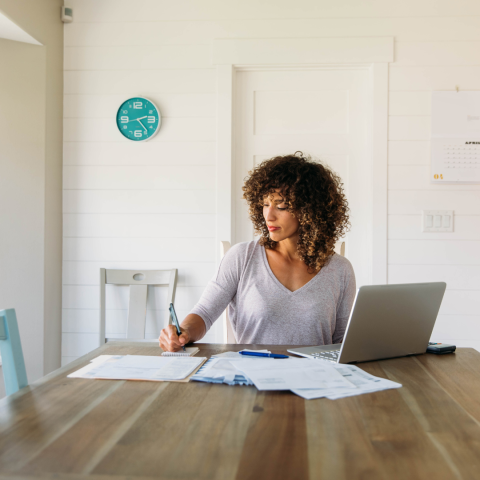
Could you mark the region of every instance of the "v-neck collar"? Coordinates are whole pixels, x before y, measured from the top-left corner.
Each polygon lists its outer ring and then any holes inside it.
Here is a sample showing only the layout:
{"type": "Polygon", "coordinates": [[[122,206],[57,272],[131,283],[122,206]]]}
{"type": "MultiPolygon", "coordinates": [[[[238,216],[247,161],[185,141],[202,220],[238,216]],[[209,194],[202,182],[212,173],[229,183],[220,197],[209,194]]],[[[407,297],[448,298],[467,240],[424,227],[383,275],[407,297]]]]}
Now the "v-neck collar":
{"type": "Polygon", "coordinates": [[[269,264],[268,259],[266,255],[266,250],[264,246],[257,244],[261,249],[264,265],[268,273],[276,285],[282,290],[290,295],[294,295],[310,286],[320,275],[326,267],[322,267],[319,272],[305,284],[301,287],[293,291],[290,290],[281,283],[275,275],[272,270],[269,264]]]}

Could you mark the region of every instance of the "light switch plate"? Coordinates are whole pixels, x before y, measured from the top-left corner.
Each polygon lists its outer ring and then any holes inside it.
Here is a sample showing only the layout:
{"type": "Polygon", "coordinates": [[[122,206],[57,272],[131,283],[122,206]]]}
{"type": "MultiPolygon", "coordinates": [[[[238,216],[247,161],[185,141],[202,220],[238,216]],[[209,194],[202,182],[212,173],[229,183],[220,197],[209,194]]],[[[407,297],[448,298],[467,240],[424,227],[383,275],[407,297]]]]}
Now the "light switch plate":
{"type": "Polygon", "coordinates": [[[424,210],[422,216],[422,232],[428,233],[429,232],[453,232],[453,224],[454,210],[424,210]]]}

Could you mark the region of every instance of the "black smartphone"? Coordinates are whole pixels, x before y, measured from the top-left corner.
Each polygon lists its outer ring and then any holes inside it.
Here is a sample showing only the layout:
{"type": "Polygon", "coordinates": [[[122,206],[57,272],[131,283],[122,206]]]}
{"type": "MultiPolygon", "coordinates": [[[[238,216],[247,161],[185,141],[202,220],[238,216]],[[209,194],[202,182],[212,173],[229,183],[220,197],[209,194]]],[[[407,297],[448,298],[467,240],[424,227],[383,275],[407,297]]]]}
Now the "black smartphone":
{"type": "Polygon", "coordinates": [[[456,349],[456,346],[451,344],[437,343],[433,342],[429,342],[429,344],[427,348],[426,353],[441,354],[453,353],[456,349]]]}

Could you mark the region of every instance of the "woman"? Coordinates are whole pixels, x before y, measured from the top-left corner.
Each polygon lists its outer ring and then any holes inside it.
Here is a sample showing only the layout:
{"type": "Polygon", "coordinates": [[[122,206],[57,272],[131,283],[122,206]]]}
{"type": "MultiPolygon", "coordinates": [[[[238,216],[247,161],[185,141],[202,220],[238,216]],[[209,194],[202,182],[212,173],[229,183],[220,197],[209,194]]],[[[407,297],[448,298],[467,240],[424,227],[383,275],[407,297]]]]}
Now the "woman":
{"type": "Polygon", "coordinates": [[[173,325],[163,329],[159,338],[160,348],[169,351],[179,351],[184,344],[200,340],[228,305],[230,320],[238,343],[252,344],[322,345],[342,342],[343,337],[355,294],[355,277],[350,261],[334,253],[334,245],[344,234],[348,226],[348,206],[340,178],[325,166],[296,154],[281,156],[265,161],[251,172],[243,188],[245,198],[249,206],[249,213],[257,234],[261,235],[260,239],[235,245],[225,255],[214,278],[208,285],[200,300],[181,324],[182,335],[178,336],[173,325]]]}

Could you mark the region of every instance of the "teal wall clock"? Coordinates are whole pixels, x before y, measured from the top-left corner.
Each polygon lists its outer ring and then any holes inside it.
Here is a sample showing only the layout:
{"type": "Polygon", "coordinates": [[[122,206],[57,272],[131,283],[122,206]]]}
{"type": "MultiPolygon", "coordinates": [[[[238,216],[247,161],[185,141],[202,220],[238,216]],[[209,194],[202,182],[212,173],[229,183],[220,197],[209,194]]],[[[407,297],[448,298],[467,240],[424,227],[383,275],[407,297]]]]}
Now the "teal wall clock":
{"type": "Polygon", "coordinates": [[[153,102],[143,97],[135,97],[127,100],[122,104],[118,110],[116,118],[117,126],[123,136],[132,141],[146,141],[153,137],[159,130],[161,122],[161,118],[159,110],[153,102]]]}

